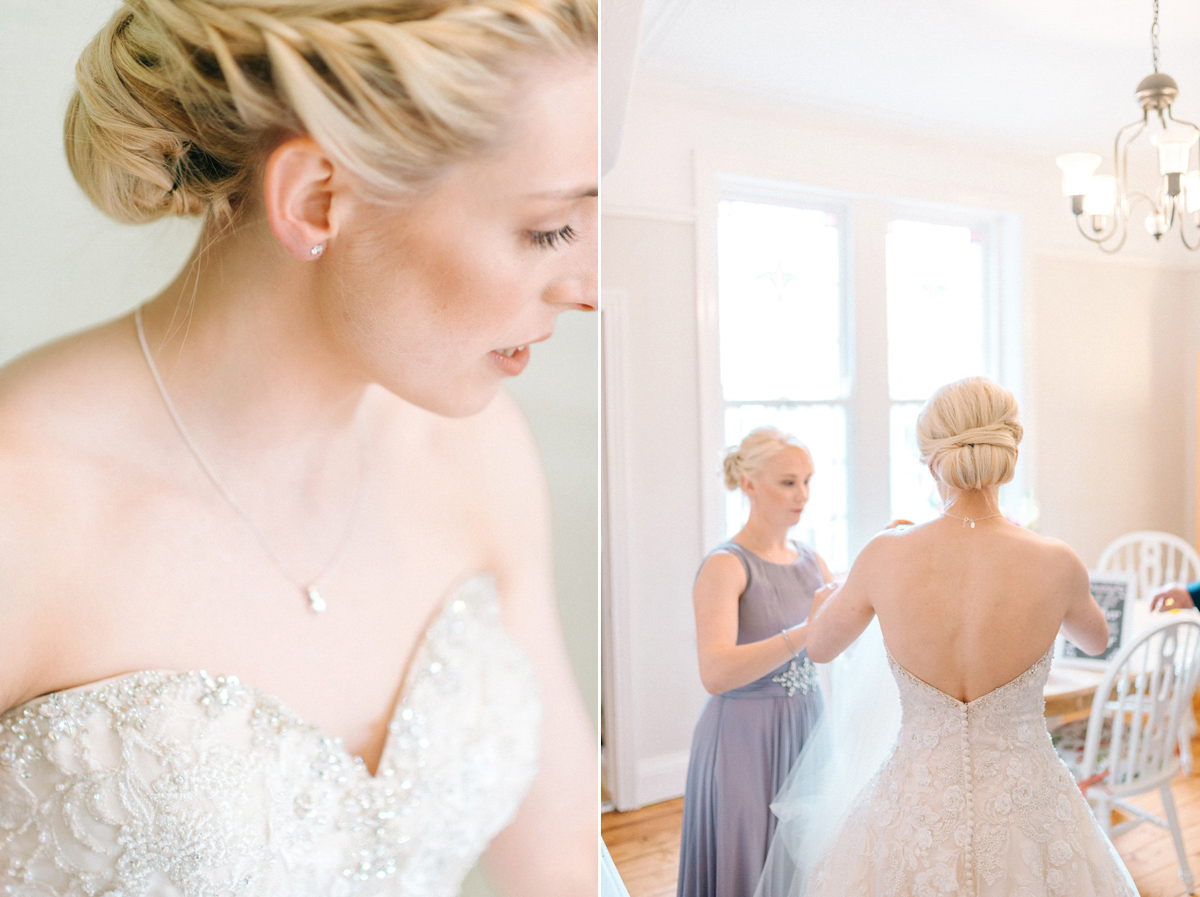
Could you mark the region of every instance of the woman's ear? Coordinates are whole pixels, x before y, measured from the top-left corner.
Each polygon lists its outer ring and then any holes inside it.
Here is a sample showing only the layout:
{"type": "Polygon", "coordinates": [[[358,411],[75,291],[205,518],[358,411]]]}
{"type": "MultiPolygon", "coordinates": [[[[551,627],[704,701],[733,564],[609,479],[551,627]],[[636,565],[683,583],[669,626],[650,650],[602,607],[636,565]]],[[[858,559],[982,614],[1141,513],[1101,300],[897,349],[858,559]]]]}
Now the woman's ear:
{"type": "Polygon", "coordinates": [[[282,142],[269,155],[265,167],[263,184],[265,208],[270,229],[283,248],[297,260],[307,261],[319,257],[334,234],[331,212],[334,192],[334,164],[316,141],[308,137],[295,137],[282,142]]]}

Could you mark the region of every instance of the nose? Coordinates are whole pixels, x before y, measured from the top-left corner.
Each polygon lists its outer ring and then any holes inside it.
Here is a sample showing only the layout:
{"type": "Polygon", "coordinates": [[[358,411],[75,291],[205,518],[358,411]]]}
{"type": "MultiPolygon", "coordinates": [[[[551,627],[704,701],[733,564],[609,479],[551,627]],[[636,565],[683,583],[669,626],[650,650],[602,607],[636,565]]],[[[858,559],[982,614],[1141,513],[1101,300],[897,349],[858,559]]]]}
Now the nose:
{"type": "Polygon", "coordinates": [[[552,285],[546,290],[545,297],[546,301],[555,307],[556,312],[571,310],[593,312],[598,308],[598,293],[595,275],[576,275],[566,278],[552,285]]]}
{"type": "Polygon", "coordinates": [[[556,306],[556,311],[572,310],[585,311],[596,311],[598,307],[598,243],[596,239],[594,202],[587,211],[585,218],[580,224],[580,239],[566,250],[560,275],[546,290],[546,300],[556,306]]]}

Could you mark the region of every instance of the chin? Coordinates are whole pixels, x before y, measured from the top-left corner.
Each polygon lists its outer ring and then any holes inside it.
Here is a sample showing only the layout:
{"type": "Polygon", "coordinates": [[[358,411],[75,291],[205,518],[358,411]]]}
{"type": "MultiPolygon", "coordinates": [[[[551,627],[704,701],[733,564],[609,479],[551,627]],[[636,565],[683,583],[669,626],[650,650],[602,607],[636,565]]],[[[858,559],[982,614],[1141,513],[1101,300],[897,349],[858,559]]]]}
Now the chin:
{"type": "Polygon", "coordinates": [[[450,418],[466,418],[480,413],[490,405],[500,390],[499,382],[489,385],[478,385],[464,386],[457,390],[432,388],[420,390],[384,383],[379,384],[403,401],[439,416],[450,418]]]}

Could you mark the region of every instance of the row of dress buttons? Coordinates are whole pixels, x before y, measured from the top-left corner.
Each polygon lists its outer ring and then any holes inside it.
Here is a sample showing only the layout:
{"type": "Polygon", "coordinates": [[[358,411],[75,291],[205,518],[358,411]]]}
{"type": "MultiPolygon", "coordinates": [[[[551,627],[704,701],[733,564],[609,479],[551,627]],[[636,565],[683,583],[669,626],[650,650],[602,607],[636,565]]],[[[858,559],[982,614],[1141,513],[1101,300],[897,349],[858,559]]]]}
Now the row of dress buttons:
{"type": "Polygon", "coordinates": [[[964,883],[968,894],[974,892],[973,875],[973,791],[968,722],[968,708],[965,704],[961,709],[961,730],[963,765],[964,781],[964,793],[966,824],[966,843],[964,851],[965,877],[964,883]]]}

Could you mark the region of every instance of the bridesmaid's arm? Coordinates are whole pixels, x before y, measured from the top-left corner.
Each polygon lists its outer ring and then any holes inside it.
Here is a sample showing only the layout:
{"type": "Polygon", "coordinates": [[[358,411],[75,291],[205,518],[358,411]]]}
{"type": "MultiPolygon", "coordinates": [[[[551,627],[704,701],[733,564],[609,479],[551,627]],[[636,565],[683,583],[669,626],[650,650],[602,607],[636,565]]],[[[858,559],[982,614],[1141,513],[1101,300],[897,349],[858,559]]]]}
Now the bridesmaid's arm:
{"type": "MultiPolygon", "coordinates": [[[[505,625],[534,668],[543,712],[538,774],[512,822],[493,840],[485,856],[491,876],[506,896],[557,895],[564,897],[595,897],[598,880],[598,818],[599,770],[596,734],[580,694],[563,639],[554,587],[550,534],[549,500],[542,467],[530,432],[514,402],[503,392],[481,417],[488,427],[487,446],[476,466],[488,495],[484,515],[494,547],[492,563],[503,600],[505,625]]],[[[597,639],[593,626],[586,636],[597,639]]]]}
{"type": "Polygon", "coordinates": [[[786,639],[778,634],[759,641],[738,645],[738,603],[746,585],[746,575],[740,559],[726,552],[716,552],[704,563],[696,580],[693,595],[696,624],[698,657],[701,680],[706,690],[715,695],[753,682],[781,665],[806,646],[807,625],[803,623],[788,629],[786,639]]]}

